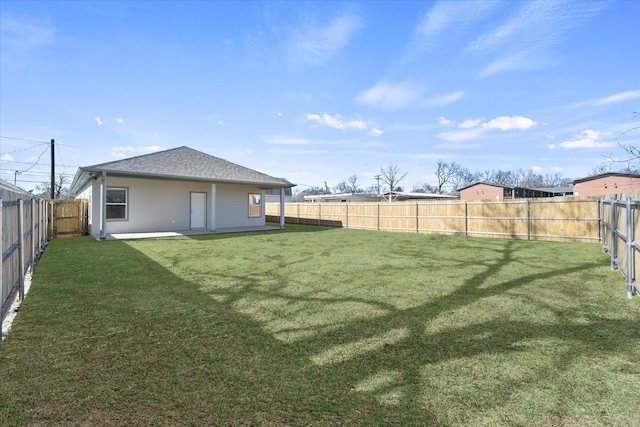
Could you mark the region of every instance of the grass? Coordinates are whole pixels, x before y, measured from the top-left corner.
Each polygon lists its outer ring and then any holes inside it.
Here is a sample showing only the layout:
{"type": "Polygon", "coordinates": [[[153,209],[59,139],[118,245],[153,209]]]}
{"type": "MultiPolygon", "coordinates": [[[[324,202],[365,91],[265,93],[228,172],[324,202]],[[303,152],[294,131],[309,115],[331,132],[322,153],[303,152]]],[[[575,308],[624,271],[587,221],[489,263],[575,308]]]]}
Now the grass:
{"type": "Polygon", "coordinates": [[[387,233],[288,225],[287,231],[134,241],[96,242],[89,237],[54,240],[45,252],[28,295],[5,343],[0,346],[0,425],[226,425],[241,426],[414,425],[639,426],[640,366],[640,300],[628,300],[623,277],[612,270],[598,245],[387,233]]]}

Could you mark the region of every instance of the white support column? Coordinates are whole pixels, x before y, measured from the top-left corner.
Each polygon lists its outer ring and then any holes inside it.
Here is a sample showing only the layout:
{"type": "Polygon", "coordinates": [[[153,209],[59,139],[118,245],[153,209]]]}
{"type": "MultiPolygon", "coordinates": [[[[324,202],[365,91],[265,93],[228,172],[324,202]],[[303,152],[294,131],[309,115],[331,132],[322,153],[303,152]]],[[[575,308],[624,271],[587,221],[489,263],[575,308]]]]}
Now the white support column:
{"type": "Polygon", "coordinates": [[[103,171],[101,175],[101,196],[100,198],[101,214],[100,239],[106,239],[106,209],[107,187],[107,176],[106,171],[103,171]]]}
{"type": "Polygon", "coordinates": [[[212,232],[216,230],[216,184],[211,184],[211,205],[209,210],[210,212],[210,221],[209,228],[212,232]]]}
{"type": "Polygon", "coordinates": [[[285,228],[285,188],[281,188],[280,191],[280,228],[283,229],[285,228]]]}

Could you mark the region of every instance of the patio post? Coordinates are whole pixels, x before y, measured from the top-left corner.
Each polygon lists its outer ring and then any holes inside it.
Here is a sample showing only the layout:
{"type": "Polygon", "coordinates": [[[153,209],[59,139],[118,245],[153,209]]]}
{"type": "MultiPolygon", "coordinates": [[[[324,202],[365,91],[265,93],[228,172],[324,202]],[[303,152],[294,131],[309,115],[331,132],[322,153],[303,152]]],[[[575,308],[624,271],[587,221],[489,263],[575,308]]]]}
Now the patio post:
{"type": "Polygon", "coordinates": [[[101,178],[101,204],[100,202],[101,210],[101,222],[100,239],[106,239],[106,220],[107,216],[106,211],[106,206],[107,200],[106,202],[107,194],[106,171],[102,171],[101,178]]]}
{"type": "Polygon", "coordinates": [[[285,189],[284,187],[280,189],[280,228],[283,229],[285,228],[285,189]]]}

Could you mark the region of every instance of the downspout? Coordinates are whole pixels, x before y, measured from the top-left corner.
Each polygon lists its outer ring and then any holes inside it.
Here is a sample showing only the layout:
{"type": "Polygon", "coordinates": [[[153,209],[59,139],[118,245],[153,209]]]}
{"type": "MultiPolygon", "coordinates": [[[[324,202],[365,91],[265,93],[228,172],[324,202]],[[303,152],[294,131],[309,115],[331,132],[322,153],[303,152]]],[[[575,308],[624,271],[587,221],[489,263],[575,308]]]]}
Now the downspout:
{"type": "Polygon", "coordinates": [[[100,202],[101,210],[101,220],[100,239],[106,239],[106,203],[107,193],[106,180],[107,176],[106,171],[102,171],[101,178],[101,198],[100,202]]]}

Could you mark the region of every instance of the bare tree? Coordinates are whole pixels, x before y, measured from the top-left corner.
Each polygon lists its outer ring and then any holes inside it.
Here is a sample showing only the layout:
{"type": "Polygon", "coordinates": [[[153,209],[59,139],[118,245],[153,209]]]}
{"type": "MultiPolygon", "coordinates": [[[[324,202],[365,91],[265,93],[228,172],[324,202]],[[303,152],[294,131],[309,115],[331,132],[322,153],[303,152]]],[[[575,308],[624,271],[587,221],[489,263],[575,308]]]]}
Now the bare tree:
{"type": "Polygon", "coordinates": [[[456,192],[460,189],[480,181],[480,172],[471,172],[468,168],[462,167],[458,167],[457,173],[453,176],[451,180],[451,184],[453,192],[456,192]]]}
{"type": "MultiPolygon", "coordinates": [[[[635,162],[640,160],[640,148],[632,143],[625,144],[617,141],[618,146],[622,149],[625,154],[624,158],[618,159],[611,155],[609,157],[609,161],[612,163],[627,163],[626,169],[630,169],[631,162],[635,162]]],[[[640,130],[640,123],[621,133],[623,136],[636,131],[640,130]]],[[[634,112],[633,114],[635,118],[640,118],[640,112],[634,112]]]]}
{"type": "Polygon", "coordinates": [[[418,193],[435,193],[437,192],[437,188],[427,183],[423,183],[417,182],[419,183],[414,184],[413,189],[412,191],[418,193]]]}
{"type": "MultiPolygon", "coordinates": [[[[69,177],[62,173],[59,173],[55,182],[54,183],[54,191],[53,191],[55,199],[67,199],[71,197],[69,193],[69,189],[67,186],[70,182],[69,177]]],[[[37,185],[35,189],[38,196],[45,198],[49,198],[51,195],[51,182],[44,182],[37,185]]]]}
{"type": "Polygon", "coordinates": [[[350,189],[352,193],[356,193],[360,191],[360,190],[358,187],[358,176],[354,174],[355,175],[350,176],[348,180],[348,181],[350,185],[350,189]]]}
{"type": "Polygon", "coordinates": [[[346,193],[350,192],[351,188],[349,186],[346,182],[347,181],[341,181],[334,189],[336,193],[346,193]]]}
{"type": "Polygon", "coordinates": [[[441,160],[438,160],[435,173],[438,182],[437,189],[437,194],[442,194],[444,185],[451,184],[453,179],[457,174],[460,167],[456,162],[448,163],[441,160]]]}
{"type": "Polygon", "coordinates": [[[381,180],[389,186],[389,191],[397,190],[399,184],[406,176],[408,172],[402,173],[401,172],[397,164],[390,164],[386,167],[381,168],[381,180]]]}

